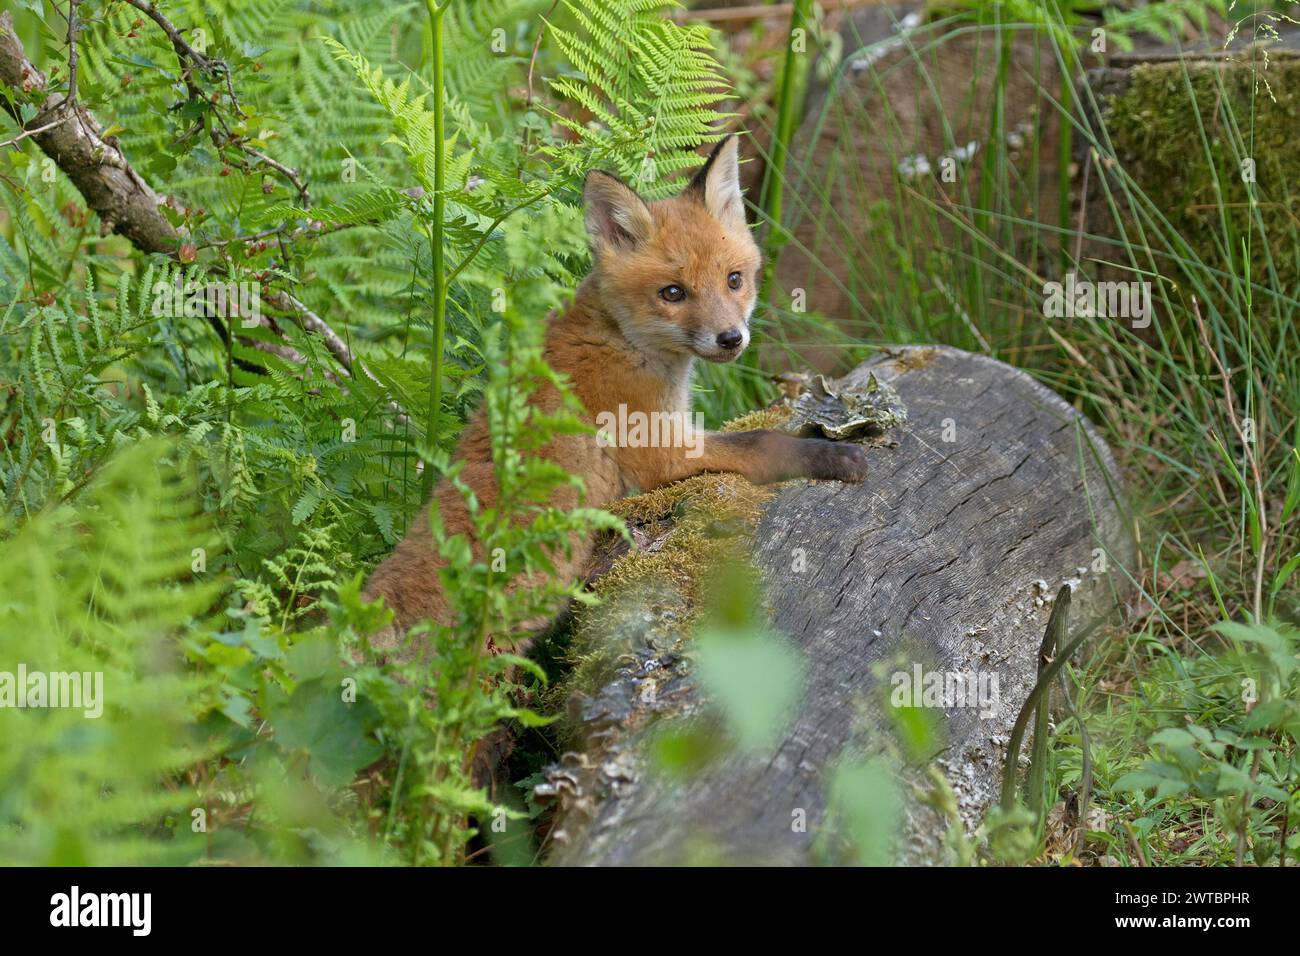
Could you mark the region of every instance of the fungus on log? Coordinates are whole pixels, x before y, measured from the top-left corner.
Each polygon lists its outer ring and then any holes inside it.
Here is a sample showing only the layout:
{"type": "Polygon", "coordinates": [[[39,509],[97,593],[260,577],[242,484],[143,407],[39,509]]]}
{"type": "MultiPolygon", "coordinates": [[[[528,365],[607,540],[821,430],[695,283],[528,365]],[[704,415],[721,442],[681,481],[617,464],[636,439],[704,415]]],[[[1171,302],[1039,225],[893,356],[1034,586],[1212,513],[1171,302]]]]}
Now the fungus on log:
{"type": "MultiPolygon", "coordinates": [[[[613,562],[602,604],[577,628],[601,634],[575,646],[580,676],[566,684],[571,750],[551,768],[538,794],[557,804],[550,860],[560,864],[671,864],[703,859],[736,863],[809,863],[836,859],[837,819],[828,815],[828,777],[839,760],[891,747],[890,692],[919,673],[993,678],[996,701],[949,698],[932,711],[941,730],[928,753],[908,762],[914,781],[932,764],[942,769],[969,829],[997,799],[1008,733],[1034,682],[1038,652],[1057,587],[1071,584],[1075,625],[1111,613],[1121,598],[1132,551],[1115,462],[1091,424],[1058,396],[1023,372],[989,358],[946,348],[911,347],[881,352],[835,384],[842,389],[862,385],[872,376],[897,390],[908,416],[873,450],[870,477],[860,485],[798,481],[768,492],[729,476],[706,476],[626,505],[641,548],[613,562]],[[746,524],[750,533],[739,537],[762,576],[772,627],[795,645],[805,665],[803,694],[777,743],[759,752],[730,749],[686,777],[663,773],[654,755],[656,732],[666,720],[701,721],[711,706],[691,665],[690,620],[698,600],[694,576],[709,575],[709,564],[683,570],[683,554],[703,550],[712,561],[729,546],[714,526],[746,524]]],[[[895,858],[911,862],[939,861],[945,824],[924,802],[906,799],[895,858]]]]}

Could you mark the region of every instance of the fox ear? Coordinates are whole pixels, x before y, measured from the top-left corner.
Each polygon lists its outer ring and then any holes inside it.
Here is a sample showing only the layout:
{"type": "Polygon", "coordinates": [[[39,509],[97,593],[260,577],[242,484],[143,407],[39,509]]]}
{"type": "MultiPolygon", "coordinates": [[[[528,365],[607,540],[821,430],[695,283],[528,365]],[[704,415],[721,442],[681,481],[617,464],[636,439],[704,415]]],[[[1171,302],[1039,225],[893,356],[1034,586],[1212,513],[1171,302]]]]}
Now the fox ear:
{"type": "Polygon", "coordinates": [[[734,134],[726,137],[719,142],[706,162],[695,175],[687,189],[698,196],[712,215],[728,228],[746,228],[743,194],[740,187],[738,157],[738,139],[734,134]]]}
{"type": "Polygon", "coordinates": [[[596,246],[630,249],[648,240],[653,230],[653,222],[649,208],[637,194],[617,177],[597,170],[587,174],[584,187],[585,221],[589,235],[596,246]]]}

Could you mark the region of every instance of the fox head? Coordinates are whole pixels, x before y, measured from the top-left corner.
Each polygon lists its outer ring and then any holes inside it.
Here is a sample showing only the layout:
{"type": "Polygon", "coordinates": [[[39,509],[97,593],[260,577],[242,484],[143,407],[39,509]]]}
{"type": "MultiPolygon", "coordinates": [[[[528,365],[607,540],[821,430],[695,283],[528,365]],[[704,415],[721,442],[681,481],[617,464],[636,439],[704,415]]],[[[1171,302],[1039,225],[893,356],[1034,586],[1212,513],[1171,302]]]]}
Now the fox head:
{"type": "Polygon", "coordinates": [[[687,187],[676,197],[648,204],[616,176],[594,171],[587,176],[585,187],[586,222],[595,260],[594,276],[604,305],[628,340],[643,353],[701,357],[712,362],[729,362],[741,354],[750,341],[749,321],[757,299],[761,254],[747,227],[739,178],[736,136],[723,139],[687,187]]]}

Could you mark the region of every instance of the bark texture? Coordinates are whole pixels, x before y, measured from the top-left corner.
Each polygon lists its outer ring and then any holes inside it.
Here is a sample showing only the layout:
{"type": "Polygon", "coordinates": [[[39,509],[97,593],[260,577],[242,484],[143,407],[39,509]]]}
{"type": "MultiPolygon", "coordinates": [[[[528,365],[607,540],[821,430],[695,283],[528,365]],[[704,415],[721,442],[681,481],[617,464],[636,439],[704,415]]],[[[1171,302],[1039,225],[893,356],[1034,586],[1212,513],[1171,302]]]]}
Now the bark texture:
{"type": "Polygon", "coordinates": [[[42,103],[36,115],[26,123],[8,101],[0,98],[6,109],[27,131],[49,127],[31,137],[68,177],[86,200],[87,206],[100,217],[102,235],[117,231],[144,252],[175,254],[181,239],[159,209],[162,199],[131,167],[112,137],[106,139],[96,119],[81,104],[65,102],[61,93],[40,98],[47,88],[47,77],[29,61],[14,31],[11,13],[0,13],[0,81],[42,103]]]}

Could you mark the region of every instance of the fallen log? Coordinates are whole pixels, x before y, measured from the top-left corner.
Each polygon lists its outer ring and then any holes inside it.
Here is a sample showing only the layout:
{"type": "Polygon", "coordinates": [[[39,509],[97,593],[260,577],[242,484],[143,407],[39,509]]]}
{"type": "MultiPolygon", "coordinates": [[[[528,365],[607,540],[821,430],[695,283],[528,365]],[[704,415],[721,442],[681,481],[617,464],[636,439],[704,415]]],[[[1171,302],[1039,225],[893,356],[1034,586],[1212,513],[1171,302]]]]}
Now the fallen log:
{"type": "MultiPolygon", "coordinates": [[[[671,557],[650,576],[622,572],[598,614],[615,652],[592,686],[568,691],[572,750],[550,769],[538,794],[556,801],[550,858],[556,864],[662,864],[699,859],[702,846],[714,862],[803,864],[822,861],[839,836],[827,811],[828,775],[840,759],[885,748],[890,737],[888,670],[995,675],[998,692],[994,707],[946,706],[936,712],[942,736],[914,767],[941,767],[969,830],[997,799],[1008,733],[1034,682],[1038,652],[1055,592],[1064,583],[1073,587],[1072,620],[1079,624],[1114,610],[1122,594],[1133,551],[1115,463],[1093,426],[1067,403],[1025,373],[994,360],[952,349],[911,347],[882,352],[839,381],[839,388],[862,384],[872,375],[897,390],[908,416],[872,452],[871,474],[863,484],[791,481],[769,497],[730,476],[717,478],[705,510],[759,513],[746,546],[762,575],[773,628],[795,644],[807,664],[802,701],[776,745],[762,752],[728,752],[685,779],[658,772],[653,754],[656,729],[668,718],[691,720],[709,709],[690,662],[689,610],[693,585],[671,557]]],[[[909,801],[895,857],[908,862],[939,862],[944,825],[933,809],[909,801]]],[[[638,528],[641,550],[618,560],[655,563],[673,533],[652,521],[638,528]]],[[[697,521],[691,539],[708,540],[697,521]]]]}

